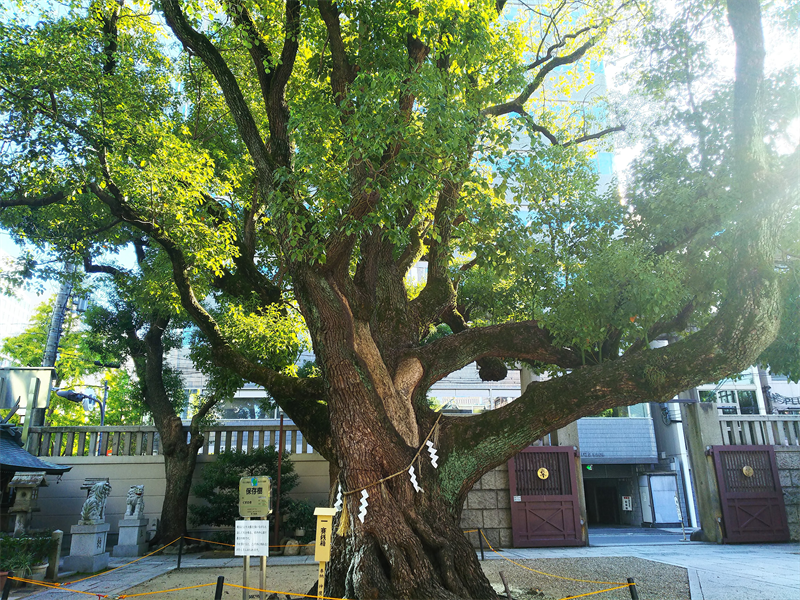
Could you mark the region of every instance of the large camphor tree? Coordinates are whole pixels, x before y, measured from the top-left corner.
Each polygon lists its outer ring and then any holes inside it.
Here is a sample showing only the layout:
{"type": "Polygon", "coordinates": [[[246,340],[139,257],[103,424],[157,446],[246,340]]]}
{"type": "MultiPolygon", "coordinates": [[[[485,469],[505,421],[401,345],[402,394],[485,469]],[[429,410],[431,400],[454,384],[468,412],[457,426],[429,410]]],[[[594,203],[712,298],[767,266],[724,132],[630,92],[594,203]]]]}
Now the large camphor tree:
{"type": "Polygon", "coordinates": [[[332,466],[332,476],[347,494],[346,533],[335,537],[325,595],[352,598],[490,598],[495,596],[458,524],[463,500],[480,476],[553,429],[610,407],[670,399],[680,390],[727,376],[751,364],[776,336],[782,312],[781,279],[795,264],[777,249],[798,209],[798,153],[778,146],[795,106],[765,98],[768,85],[796,90],[796,79],[765,80],[762,16],[756,0],[730,0],[727,53],[736,49],[735,82],[701,90],[709,68],[703,25],[724,23],[726,8],[691,3],[665,16],[644,3],[578,2],[507,3],[502,1],[261,1],[124,3],[120,0],[61,7],[53,14],[4,19],[0,44],[3,140],[2,220],[10,230],[48,239],[64,255],[99,257],[139,238],[167,269],[169,282],[154,276],[153,292],[185,312],[205,337],[210,361],[264,387],[332,466]],[[599,192],[591,155],[606,135],[621,128],[611,112],[594,105],[581,88],[596,77],[604,53],[642,31],[638,64],[653,66],[632,84],[668,108],[654,121],[624,198],[599,192]],[[552,374],[503,408],[464,418],[439,416],[425,395],[433,383],[476,361],[485,380],[504,378],[508,361],[527,363],[552,374]],[[282,358],[295,339],[299,314],[316,357],[319,376],[302,377],[282,358]],[[439,454],[438,469],[426,459],[415,462],[422,491],[417,493],[404,472],[430,433],[439,454]],[[427,265],[426,277],[415,285],[406,276],[417,263],[427,265]],[[368,487],[369,505],[363,521],[357,517],[361,488],[368,487]],[[649,341],[668,333],[676,339],[667,347],[651,349],[649,341]],[[51,234],[68,222],[72,232],[66,245],[51,234]]]}

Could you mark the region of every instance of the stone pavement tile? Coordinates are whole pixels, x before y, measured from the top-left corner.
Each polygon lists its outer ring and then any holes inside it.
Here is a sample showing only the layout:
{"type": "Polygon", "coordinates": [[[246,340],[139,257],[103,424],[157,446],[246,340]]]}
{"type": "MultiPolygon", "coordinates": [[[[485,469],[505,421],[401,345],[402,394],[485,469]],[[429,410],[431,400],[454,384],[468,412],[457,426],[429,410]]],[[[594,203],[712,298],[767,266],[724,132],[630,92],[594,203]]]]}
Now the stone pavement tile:
{"type": "Polygon", "coordinates": [[[792,586],[777,585],[744,577],[732,577],[728,574],[724,574],[697,569],[696,573],[699,580],[700,595],[696,596],[695,591],[690,588],[692,600],[797,600],[800,595],[800,588],[792,586]]]}

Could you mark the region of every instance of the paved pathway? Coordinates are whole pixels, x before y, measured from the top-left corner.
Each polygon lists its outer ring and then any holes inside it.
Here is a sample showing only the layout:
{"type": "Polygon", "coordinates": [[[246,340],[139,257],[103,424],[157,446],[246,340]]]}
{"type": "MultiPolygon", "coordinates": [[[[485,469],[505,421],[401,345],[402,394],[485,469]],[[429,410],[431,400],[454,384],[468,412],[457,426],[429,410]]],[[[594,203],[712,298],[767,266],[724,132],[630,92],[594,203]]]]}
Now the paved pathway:
{"type": "MultiPolygon", "coordinates": [[[[684,538],[681,528],[652,528],[611,526],[592,526],[589,530],[589,541],[592,546],[628,545],[650,545],[679,543],[684,538]]],[[[686,538],[688,541],[691,529],[686,531],[686,538]]]]}
{"type": "MultiPolygon", "coordinates": [[[[669,544],[659,542],[651,544],[621,545],[616,543],[579,548],[508,549],[498,553],[486,551],[486,560],[499,559],[503,556],[513,559],[632,556],[687,568],[692,600],[800,600],[800,544],[717,545],[694,542],[673,542],[669,544]]],[[[148,557],[132,565],[75,585],[75,589],[112,596],[176,568],[178,558],[173,555],[148,557]]],[[[241,567],[242,558],[202,559],[197,555],[183,556],[182,568],[217,567],[241,567]]],[[[76,600],[90,597],[62,590],[45,590],[30,596],[36,600],[76,600]]],[[[313,563],[313,556],[295,557],[271,557],[268,562],[272,566],[313,563]]],[[[126,564],[126,560],[111,558],[110,567],[126,564]]],[[[17,593],[12,593],[11,598],[20,597],[17,593]]]]}
{"type": "Polygon", "coordinates": [[[590,546],[585,548],[508,549],[501,553],[509,558],[610,557],[617,556],[631,556],[687,568],[692,600],[800,600],[800,544],[788,544],[717,545],[693,542],[671,544],[590,546]]]}

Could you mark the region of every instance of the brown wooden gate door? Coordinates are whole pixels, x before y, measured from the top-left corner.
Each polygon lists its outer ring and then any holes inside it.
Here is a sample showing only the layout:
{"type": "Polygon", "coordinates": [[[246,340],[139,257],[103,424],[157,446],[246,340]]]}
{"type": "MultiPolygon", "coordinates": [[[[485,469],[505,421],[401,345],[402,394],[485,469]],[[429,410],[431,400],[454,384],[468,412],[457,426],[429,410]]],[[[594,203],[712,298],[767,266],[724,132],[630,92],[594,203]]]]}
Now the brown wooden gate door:
{"type": "Polygon", "coordinates": [[[723,540],[727,543],[785,542],[790,539],[783,496],[774,450],[771,446],[751,446],[715,446],[711,447],[719,489],[723,520],[723,540]]]}
{"type": "Polygon", "coordinates": [[[573,447],[551,447],[528,447],[509,461],[509,477],[511,500],[512,536],[514,547],[573,546],[584,546],[581,533],[579,496],[575,468],[575,451],[573,447]]]}

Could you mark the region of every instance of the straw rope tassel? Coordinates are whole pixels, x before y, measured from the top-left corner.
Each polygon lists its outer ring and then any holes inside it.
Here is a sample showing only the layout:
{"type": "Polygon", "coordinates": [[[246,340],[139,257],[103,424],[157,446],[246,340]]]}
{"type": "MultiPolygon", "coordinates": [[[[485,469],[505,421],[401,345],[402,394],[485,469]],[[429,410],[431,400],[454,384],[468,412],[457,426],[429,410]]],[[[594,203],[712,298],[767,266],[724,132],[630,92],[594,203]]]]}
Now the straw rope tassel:
{"type": "Polygon", "coordinates": [[[342,508],[340,516],[340,522],[337,534],[338,535],[343,537],[348,535],[350,527],[350,520],[348,508],[348,500],[346,495],[344,495],[342,503],[342,508]]]}

